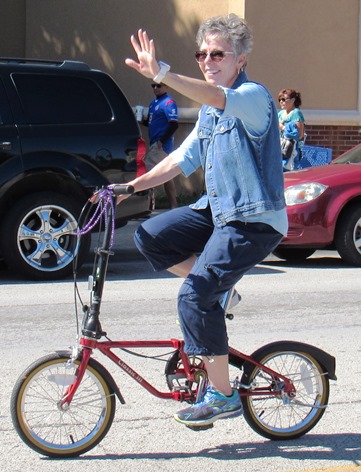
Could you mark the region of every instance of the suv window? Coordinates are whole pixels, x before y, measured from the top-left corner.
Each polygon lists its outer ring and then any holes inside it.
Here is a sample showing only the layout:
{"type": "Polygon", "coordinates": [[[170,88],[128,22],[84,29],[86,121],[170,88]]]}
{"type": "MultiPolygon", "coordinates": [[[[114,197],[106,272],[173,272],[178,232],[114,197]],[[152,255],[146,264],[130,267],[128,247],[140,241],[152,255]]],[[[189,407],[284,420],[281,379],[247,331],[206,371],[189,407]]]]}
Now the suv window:
{"type": "Polygon", "coordinates": [[[108,102],[101,89],[91,79],[67,76],[58,76],[41,74],[13,74],[12,78],[17,89],[23,109],[25,118],[28,124],[56,124],[107,123],[111,121],[112,117],[112,111],[108,102]]]}
{"type": "Polygon", "coordinates": [[[12,122],[10,109],[9,106],[7,99],[5,90],[2,82],[0,79],[0,125],[7,124],[12,122]]]}

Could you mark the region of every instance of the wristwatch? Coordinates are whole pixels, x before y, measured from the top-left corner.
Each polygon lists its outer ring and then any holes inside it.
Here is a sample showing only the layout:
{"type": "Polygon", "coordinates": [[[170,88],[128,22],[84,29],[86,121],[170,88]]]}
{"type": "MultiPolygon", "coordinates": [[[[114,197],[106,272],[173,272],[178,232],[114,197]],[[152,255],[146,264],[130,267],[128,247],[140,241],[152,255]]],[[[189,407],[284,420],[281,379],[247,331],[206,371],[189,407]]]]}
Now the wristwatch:
{"type": "Polygon", "coordinates": [[[158,64],[160,68],[160,70],[157,75],[153,78],[153,81],[158,84],[161,83],[164,78],[166,74],[170,69],[170,65],[167,64],[161,61],[160,60],[158,64]]]}

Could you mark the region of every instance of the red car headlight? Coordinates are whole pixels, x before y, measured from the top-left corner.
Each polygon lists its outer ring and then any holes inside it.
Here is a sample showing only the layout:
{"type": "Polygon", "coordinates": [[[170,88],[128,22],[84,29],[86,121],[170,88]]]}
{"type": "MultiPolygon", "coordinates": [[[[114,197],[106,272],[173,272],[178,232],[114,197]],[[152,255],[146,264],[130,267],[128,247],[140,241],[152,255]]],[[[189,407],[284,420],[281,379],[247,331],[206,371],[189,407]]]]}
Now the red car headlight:
{"type": "Polygon", "coordinates": [[[309,182],[311,183],[301,184],[297,185],[286,188],[284,193],[287,206],[292,206],[306,203],[310,201],[314,200],[320,196],[327,188],[327,186],[316,182],[309,182]]]}

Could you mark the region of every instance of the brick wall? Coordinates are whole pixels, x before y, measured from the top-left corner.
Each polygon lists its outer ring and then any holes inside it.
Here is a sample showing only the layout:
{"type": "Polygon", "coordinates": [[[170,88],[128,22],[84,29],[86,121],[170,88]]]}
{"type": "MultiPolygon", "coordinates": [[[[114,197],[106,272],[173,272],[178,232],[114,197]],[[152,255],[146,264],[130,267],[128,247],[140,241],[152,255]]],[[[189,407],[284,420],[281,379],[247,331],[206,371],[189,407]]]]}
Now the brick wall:
{"type": "Polygon", "coordinates": [[[345,126],[337,125],[306,125],[306,133],[307,135],[306,144],[311,145],[331,148],[333,152],[332,158],[334,159],[344,152],[361,142],[361,126],[353,126],[349,125],[345,126]]]}

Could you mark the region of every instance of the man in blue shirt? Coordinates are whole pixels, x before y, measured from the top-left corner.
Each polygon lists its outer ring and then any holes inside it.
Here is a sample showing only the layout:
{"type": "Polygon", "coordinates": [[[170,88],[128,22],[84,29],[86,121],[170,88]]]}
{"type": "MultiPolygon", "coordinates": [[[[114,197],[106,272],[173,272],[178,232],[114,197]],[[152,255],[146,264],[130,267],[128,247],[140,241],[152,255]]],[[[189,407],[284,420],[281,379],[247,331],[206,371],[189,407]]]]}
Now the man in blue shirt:
{"type": "MultiPolygon", "coordinates": [[[[172,97],[167,94],[168,87],[164,84],[156,84],[151,84],[156,98],[150,103],[147,121],[143,122],[145,126],[148,126],[148,131],[150,143],[150,147],[145,159],[147,171],[151,169],[173,151],[174,145],[174,134],[178,127],[178,112],[176,103],[172,97]]],[[[176,189],[173,179],[164,184],[164,188],[171,208],[177,208],[176,189]]]]}

